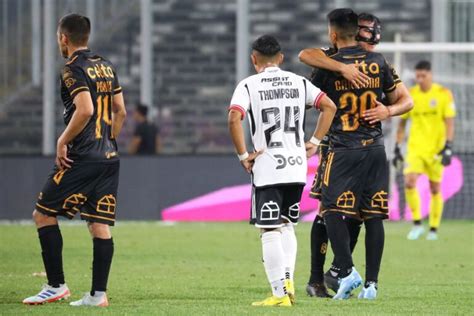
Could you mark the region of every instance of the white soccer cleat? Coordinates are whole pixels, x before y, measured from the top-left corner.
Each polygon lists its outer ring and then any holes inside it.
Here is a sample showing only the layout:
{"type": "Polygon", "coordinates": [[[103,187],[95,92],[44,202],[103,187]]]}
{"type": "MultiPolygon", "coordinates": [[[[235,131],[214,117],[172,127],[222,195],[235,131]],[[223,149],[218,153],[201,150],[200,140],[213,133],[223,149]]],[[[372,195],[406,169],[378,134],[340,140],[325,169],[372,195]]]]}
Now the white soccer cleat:
{"type": "Polygon", "coordinates": [[[370,282],[368,286],[369,287],[366,287],[364,286],[359,294],[358,298],[361,299],[366,299],[371,300],[376,299],[377,293],[377,288],[376,283],[372,282],[370,282]]]}
{"type": "Polygon", "coordinates": [[[433,241],[438,240],[438,236],[437,232],[431,231],[430,231],[427,236],[426,239],[426,240],[433,241]]]}
{"type": "Polygon", "coordinates": [[[105,307],[109,306],[109,305],[106,293],[99,295],[95,294],[93,297],[88,291],[80,300],[74,301],[69,304],[72,306],[90,306],[105,307]]]}
{"type": "Polygon", "coordinates": [[[415,240],[419,239],[424,232],[425,229],[424,228],[422,225],[414,225],[408,234],[407,237],[408,240],[415,240]]]}
{"type": "Polygon", "coordinates": [[[66,284],[62,284],[59,288],[55,288],[46,284],[44,284],[41,291],[36,295],[27,298],[23,300],[23,304],[34,305],[38,305],[57,301],[69,298],[70,292],[66,284]]]}

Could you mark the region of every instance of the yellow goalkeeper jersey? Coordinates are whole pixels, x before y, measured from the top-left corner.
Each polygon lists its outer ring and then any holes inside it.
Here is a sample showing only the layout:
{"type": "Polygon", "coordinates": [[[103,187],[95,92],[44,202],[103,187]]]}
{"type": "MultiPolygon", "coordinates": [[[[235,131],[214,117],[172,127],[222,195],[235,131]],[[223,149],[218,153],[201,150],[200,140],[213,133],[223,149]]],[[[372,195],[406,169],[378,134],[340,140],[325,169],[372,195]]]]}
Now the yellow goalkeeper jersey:
{"type": "Polygon", "coordinates": [[[414,102],[414,108],[409,112],[401,116],[403,120],[408,118],[411,122],[410,133],[409,131],[407,150],[409,155],[430,156],[436,154],[443,149],[446,139],[446,128],[444,119],[455,117],[456,113],[455,104],[451,91],[439,84],[433,83],[429,91],[423,92],[418,85],[411,88],[410,93],[414,102]]]}

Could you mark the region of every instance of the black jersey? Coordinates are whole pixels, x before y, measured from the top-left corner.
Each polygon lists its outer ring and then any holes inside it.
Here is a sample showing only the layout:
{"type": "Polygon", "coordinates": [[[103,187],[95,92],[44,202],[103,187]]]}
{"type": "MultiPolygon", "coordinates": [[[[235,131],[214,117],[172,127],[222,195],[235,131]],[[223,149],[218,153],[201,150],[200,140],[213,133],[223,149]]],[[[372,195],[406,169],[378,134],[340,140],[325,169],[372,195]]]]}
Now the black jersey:
{"type": "Polygon", "coordinates": [[[113,160],[118,159],[117,145],[112,133],[112,104],[114,95],[122,92],[117,75],[113,66],[109,61],[100,56],[93,53],[87,49],[74,52],[62,70],[60,83],[61,87],[61,96],[64,106],[64,121],[67,126],[72,117],[75,110],[74,99],[78,93],[89,90],[94,108],[94,113],[85,127],[73,140],[68,146],[68,156],[73,160],[89,160],[96,161],[113,160]]]}
{"type": "Polygon", "coordinates": [[[342,147],[357,147],[364,146],[372,143],[383,136],[381,122],[371,125],[362,118],[364,111],[375,106],[374,100],[381,100],[384,93],[388,93],[396,89],[396,87],[390,66],[381,54],[372,52],[368,52],[358,46],[340,48],[337,53],[329,57],[345,64],[359,64],[361,70],[371,78],[368,87],[357,89],[353,85],[339,74],[327,70],[319,69],[313,78],[312,82],[327,94],[335,103],[337,107],[337,111],[329,132],[331,146],[342,147]]]}

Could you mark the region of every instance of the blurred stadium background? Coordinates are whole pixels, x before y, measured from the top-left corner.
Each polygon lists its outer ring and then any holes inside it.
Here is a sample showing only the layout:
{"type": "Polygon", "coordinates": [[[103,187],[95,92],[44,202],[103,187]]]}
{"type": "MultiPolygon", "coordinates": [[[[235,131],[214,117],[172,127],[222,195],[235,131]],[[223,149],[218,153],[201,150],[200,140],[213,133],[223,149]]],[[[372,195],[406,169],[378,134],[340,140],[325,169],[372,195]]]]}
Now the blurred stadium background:
{"type": "MultiPolygon", "coordinates": [[[[357,12],[372,12],[382,20],[382,43],[379,48],[395,66],[407,86],[413,85],[413,66],[419,59],[427,59],[433,62],[435,81],[447,86],[453,91],[458,111],[454,151],[461,163],[460,173],[451,174],[462,184],[446,203],[445,218],[474,218],[474,142],[472,102],[474,98],[474,0],[380,0],[376,1],[256,0],[129,0],[0,0],[0,177],[0,219],[25,219],[30,217],[36,196],[53,164],[56,139],[63,127],[58,87],[59,70],[63,63],[56,45],[56,27],[58,19],[66,13],[76,12],[90,16],[92,23],[91,48],[107,57],[117,66],[129,113],[138,102],[149,105],[152,119],[161,129],[163,150],[160,156],[137,157],[127,156],[125,149],[133,133],[134,123],[129,117],[119,144],[122,151],[122,164],[118,219],[161,219],[161,211],[165,208],[222,188],[248,183],[249,178],[242,172],[234,155],[227,129],[227,108],[235,83],[253,72],[249,63],[249,45],[254,38],[264,33],[275,34],[281,42],[286,58],[284,68],[308,76],[311,70],[298,61],[297,54],[303,48],[313,46],[327,46],[326,13],[337,7],[351,7],[357,12]]],[[[391,157],[395,121],[386,123],[387,151],[391,157]]],[[[403,192],[401,177],[393,172],[393,182],[398,184],[398,191],[403,192]]],[[[403,193],[398,207],[404,209],[403,193]]],[[[312,120],[305,125],[311,129],[312,120]]]]}

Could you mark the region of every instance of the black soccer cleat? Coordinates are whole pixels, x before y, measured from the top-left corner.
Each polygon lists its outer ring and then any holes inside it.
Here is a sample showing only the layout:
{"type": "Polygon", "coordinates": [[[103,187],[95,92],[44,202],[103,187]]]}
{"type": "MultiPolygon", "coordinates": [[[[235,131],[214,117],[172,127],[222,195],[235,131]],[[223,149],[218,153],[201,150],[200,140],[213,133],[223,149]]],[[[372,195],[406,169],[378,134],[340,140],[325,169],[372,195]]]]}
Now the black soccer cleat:
{"type": "Polygon", "coordinates": [[[312,297],[325,298],[331,298],[333,297],[329,294],[327,289],[324,283],[311,283],[313,284],[308,284],[306,288],[306,293],[307,291],[308,296],[312,297]]]}
{"type": "Polygon", "coordinates": [[[331,273],[331,270],[328,270],[324,275],[324,281],[327,287],[336,293],[338,293],[337,292],[339,288],[339,278],[331,273]]]}

